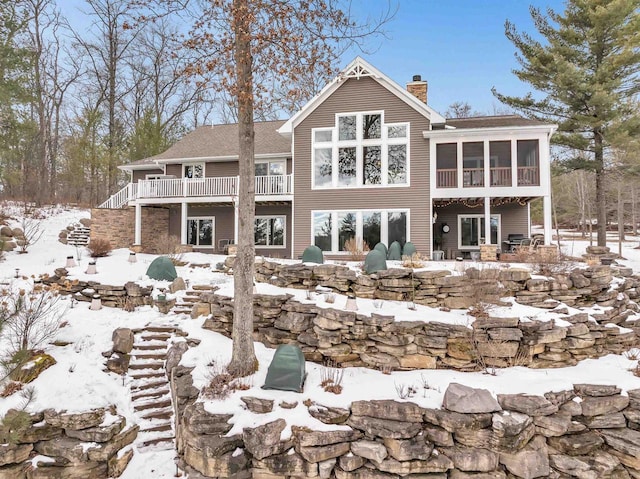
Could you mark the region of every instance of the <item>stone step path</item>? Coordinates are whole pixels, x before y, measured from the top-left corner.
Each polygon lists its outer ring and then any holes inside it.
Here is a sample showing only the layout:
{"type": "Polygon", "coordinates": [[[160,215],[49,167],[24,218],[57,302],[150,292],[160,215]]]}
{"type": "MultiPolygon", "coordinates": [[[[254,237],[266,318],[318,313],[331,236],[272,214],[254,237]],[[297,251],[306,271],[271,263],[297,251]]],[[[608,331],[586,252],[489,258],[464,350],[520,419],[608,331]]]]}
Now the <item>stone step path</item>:
{"type": "Polygon", "coordinates": [[[74,246],[85,246],[89,243],[90,239],[90,228],[83,226],[77,226],[67,234],[67,244],[74,246]]]}
{"type": "Polygon", "coordinates": [[[181,296],[172,309],[171,312],[175,314],[191,314],[193,306],[200,301],[200,298],[203,293],[210,293],[216,291],[220,287],[213,285],[193,285],[181,296]]]}
{"type": "Polygon", "coordinates": [[[134,342],[128,374],[131,379],[130,385],[132,404],[140,430],[135,443],[139,451],[160,451],[175,449],[174,418],[174,413],[169,382],[166,374],[165,363],[170,340],[174,337],[186,335],[180,329],[172,325],[160,324],[152,324],[142,329],[134,330],[134,342]]]}

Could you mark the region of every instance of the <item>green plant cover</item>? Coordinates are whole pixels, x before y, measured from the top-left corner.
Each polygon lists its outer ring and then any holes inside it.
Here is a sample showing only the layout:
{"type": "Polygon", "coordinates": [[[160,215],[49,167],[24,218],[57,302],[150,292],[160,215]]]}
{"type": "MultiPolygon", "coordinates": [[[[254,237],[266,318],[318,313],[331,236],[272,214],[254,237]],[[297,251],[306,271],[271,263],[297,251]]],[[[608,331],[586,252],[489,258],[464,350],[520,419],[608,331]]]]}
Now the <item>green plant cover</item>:
{"type": "Polygon", "coordinates": [[[149,266],[146,273],[149,278],[157,280],[163,280],[172,281],[176,279],[177,273],[174,265],[170,258],[164,256],[160,256],[153,261],[149,266]]]}
{"type": "Polygon", "coordinates": [[[278,346],[268,370],[264,386],[263,384],[262,389],[270,389],[299,392],[303,392],[304,383],[306,376],[304,356],[299,346],[288,344],[278,346]]]}
{"type": "Polygon", "coordinates": [[[410,257],[417,253],[417,251],[414,245],[410,242],[406,242],[404,245],[402,253],[403,256],[408,256],[410,257]]]}
{"type": "Polygon", "coordinates": [[[386,260],[386,255],[382,251],[374,249],[367,254],[365,261],[364,267],[367,274],[371,274],[381,270],[387,269],[386,260]]]}
{"type": "Polygon", "coordinates": [[[390,260],[401,260],[402,252],[402,248],[399,242],[398,241],[394,241],[389,247],[389,252],[388,250],[387,258],[390,260]]]}
{"type": "Polygon", "coordinates": [[[388,251],[388,250],[385,244],[380,242],[374,246],[373,250],[381,251],[384,255],[386,259],[388,251]]]}
{"type": "Polygon", "coordinates": [[[318,247],[314,245],[310,245],[303,251],[302,258],[302,263],[311,263],[322,264],[324,263],[323,254],[322,250],[318,247]]]}

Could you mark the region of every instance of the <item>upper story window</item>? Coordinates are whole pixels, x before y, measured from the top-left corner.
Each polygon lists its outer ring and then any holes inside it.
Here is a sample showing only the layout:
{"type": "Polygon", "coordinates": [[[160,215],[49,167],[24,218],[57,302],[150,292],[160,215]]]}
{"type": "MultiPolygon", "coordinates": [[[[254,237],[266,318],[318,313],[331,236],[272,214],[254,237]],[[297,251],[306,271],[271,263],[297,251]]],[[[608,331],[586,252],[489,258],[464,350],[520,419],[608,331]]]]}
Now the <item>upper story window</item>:
{"type": "Polygon", "coordinates": [[[183,177],[188,178],[196,179],[200,178],[204,178],[205,167],[204,163],[197,163],[193,164],[185,164],[183,167],[183,177]]]}
{"type": "Polygon", "coordinates": [[[255,165],[255,176],[286,175],[286,161],[284,160],[262,161],[256,160],[255,165]]]}
{"type": "Polygon", "coordinates": [[[331,128],[317,128],[312,131],[313,153],[312,183],[314,188],[359,187],[395,185],[409,185],[409,123],[385,124],[383,112],[362,112],[336,115],[336,125],[331,128]]]}

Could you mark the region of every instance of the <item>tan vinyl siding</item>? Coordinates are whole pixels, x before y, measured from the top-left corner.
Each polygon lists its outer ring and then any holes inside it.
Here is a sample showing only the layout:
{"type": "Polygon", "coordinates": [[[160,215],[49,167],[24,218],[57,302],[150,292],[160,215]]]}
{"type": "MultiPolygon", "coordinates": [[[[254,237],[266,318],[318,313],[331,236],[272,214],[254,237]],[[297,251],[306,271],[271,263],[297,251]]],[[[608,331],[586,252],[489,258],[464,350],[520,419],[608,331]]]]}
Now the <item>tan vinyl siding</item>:
{"type": "MultiPolygon", "coordinates": [[[[440,228],[445,223],[450,225],[450,232],[442,235],[443,244],[441,249],[446,252],[449,259],[458,255],[458,215],[468,214],[469,215],[484,215],[484,206],[481,205],[475,208],[469,208],[462,205],[452,205],[442,208],[435,208],[434,210],[438,215],[435,227],[440,228]]],[[[501,214],[501,237],[500,242],[507,240],[509,234],[520,233],[527,237],[529,228],[528,214],[528,210],[527,206],[521,206],[516,203],[492,207],[491,214],[501,214]]]]}
{"type": "MultiPolygon", "coordinates": [[[[233,208],[229,206],[197,205],[188,205],[188,216],[193,217],[197,216],[204,217],[215,217],[215,241],[214,250],[217,251],[218,241],[222,239],[233,239],[235,233],[233,208]]],[[[286,248],[256,248],[256,255],[275,257],[290,257],[291,251],[292,228],[291,219],[291,207],[287,205],[256,205],[256,215],[261,216],[285,216],[286,236],[286,248]]],[[[181,205],[172,205],[170,209],[169,222],[169,231],[171,235],[181,237],[181,205]]],[[[207,249],[203,251],[211,252],[213,250],[207,249]]]]}
{"type": "Polygon", "coordinates": [[[366,77],[358,79],[348,79],[294,130],[295,173],[294,178],[294,226],[295,230],[294,247],[295,258],[311,243],[311,211],[316,210],[399,209],[410,209],[410,239],[421,253],[429,252],[430,227],[429,156],[429,142],[423,138],[422,131],[429,129],[429,120],[394,95],[371,78],[366,77]],[[410,134],[409,162],[410,168],[410,187],[348,188],[317,190],[311,190],[311,151],[312,147],[311,128],[335,126],[335,113],[384,110],[384,123],[410,122],[410,134]]]}
{"type": "Polygon", "coordinates": [[[146,175],[150,174],[153,175],[162,175],[164,170],[160,169],[149,169],[147,170],[133,170],[133,173],[132,182],[136,183],[140,180],[142,180],[146,179],[146,175]]]}

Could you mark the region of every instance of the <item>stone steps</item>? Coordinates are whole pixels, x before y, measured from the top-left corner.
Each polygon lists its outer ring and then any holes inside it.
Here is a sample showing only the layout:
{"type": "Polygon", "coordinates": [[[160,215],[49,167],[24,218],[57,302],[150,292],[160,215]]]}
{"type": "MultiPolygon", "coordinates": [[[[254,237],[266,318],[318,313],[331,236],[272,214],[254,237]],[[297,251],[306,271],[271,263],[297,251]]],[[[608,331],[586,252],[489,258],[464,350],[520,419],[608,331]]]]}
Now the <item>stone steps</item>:
{"type": "Polygon", "coordinates": [[[194,305],[199,302],[202,294],[218,290],[218,286],[206,285],[192,285],[184,294],[174,306],[171,311],[174,314],[190,314],[194,305]]]}
{"type": "Polygon", "coordinates": [[[141,429],[135,443],[138,449],[144,451],[161,451],[175,448],[175,440],[173,430],[174,413],[169,383],[165,369],[165,363],[170,338],[187,335],[175,326],[160,323],[148,325],[144,328],[134,330],[134,348],[131,353],[130,371],[129,375],[132,380],[130,389],[133,409],[139,425],[141,429]]]}

